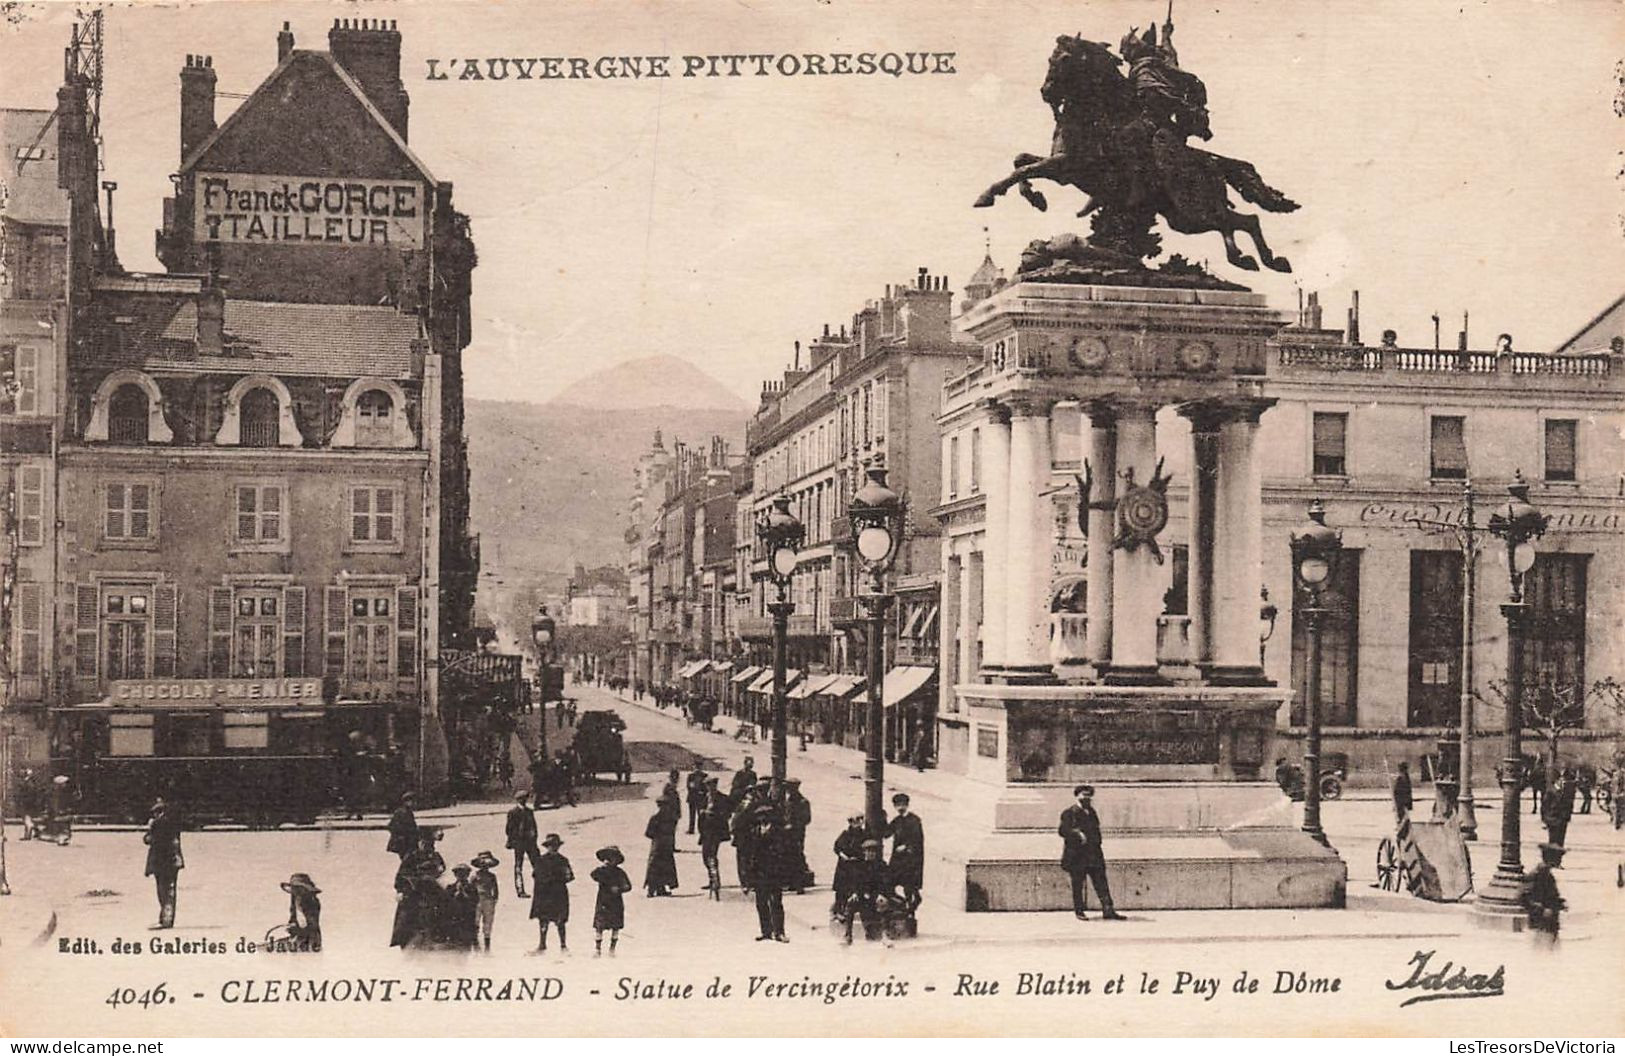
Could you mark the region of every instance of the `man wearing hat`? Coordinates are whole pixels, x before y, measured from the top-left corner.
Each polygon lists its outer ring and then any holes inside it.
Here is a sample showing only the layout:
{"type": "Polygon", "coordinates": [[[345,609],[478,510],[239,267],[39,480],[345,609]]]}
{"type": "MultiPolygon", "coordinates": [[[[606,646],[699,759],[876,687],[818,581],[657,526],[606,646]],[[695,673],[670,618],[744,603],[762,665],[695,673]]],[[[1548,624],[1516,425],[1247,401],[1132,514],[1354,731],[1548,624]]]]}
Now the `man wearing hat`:
{"type": "MultiPolygon", "coordinates": [[[[483,850],[469,863],[477,870],[472,878],[477,898],[477,919],[484,950],[489,953],[491,945],[491,935],[496,907],[499,896],[499,886],[497,876],[490,871],[501,863],[489,850],[483,850]]],[[[515,872],[517,877],[522,875],[516,858],[515,872]]],[[[534,835],[531,842],[534,848],[534,835]]]]}
{"type": "Polygon", "coordinates": [[[800,792],[801,780],[792,778],[786,781],[787,790],[784,808],[790,847],[790,882],[788,886],[799,894],[814,883],[814,875],[808,864],[805,848],[806,832],[812,821],[812,809],[809,800],[800,792]]]}
{"type": "Polygon", "coordinates": [[[567,885],[575,879],[569,862],[558,850],[563,842],[558,833],[549,833],[542,842],[545,851],[540,857],[534,876],[534,892],[530,916],[538,921],[539,933],[538,952],[546,950],[549,923],[557,925],[560,949],[567,951],[566,927],[569,915],[569,895],[567,885]]]}
{"type": "Polygon", "coordinates": [[[918,816],[912,814],[909,809],[910,799],[906,793],[897,793],[891,799],[897,814],[887,825],[886,834],[893,839],[890,867],[893,881],[904,890],[910,913],[918,906],[923,885],[924,851],[923,826],[918,816]]]}
{"type": "Polygon", "coordinates": [[[162,798],[158,798],[153,805],[148,827],[143,842],[148,846],[144,875],[154,877],[160,910],[158,928],[173,927],[177,905],[178,872],[185,866],[180,843],[181,825],[173,809],[162,798]]]}
{"type": "Polygon", "coordinates": [[[708,796],[707,789],[708,775],[702,767],[696,764],[686,779],[686,797],[688,809],[688,834],[696,834],[700,813],[705,807],[708,796]]]}
{"type": "Polygon", "coordinates": [[[538,829],[533,810],[528,801],[530,793],[523,789],[515,793],[516,804],[508,812],[506,822],[506,847],[514,852],[515,897],[528,897],[524,882],[523,864],[527,861],[534,872],[541,854],[537,843],[538,829]]]}
{"type": "Polygon", "coordinates": [[[1106,864],[1103,853],[1099,818],[1092,806],[1093,786],[1081,783],[1073,789],[1078,803],[1067,808],[1061,816],[1058,831],[1064,844],[1061,866],[1070,876],[1074,913],[1079,920],[1086,920],[1083,884],[1086,877],[1091,881],[1101,903],[1103,920],[1124,920],[1115,910],[1106,875],[1106,864]]]}
{"type": "Polygon", "coordinates": [[[282,889],[290,894],[289,932],[297,950],[318,952],[322,950],[320,890],[306,873],[297,872],[292,874],[289,880],[280,885],[282,889]],[[300,923],[301,913],[305,923],[300,923]]]}
{"type": "Polygon", "coordinates": [[[418,826],[413,809],[416,797],[410,790],[402,794],[400,802],[390,818],[387,828],[389,833],[387,849],[389,853],[395,853],[403,861],[419,844],[418,826]]]}
{"type": "Polygon", "coordinates": [[[758,781],[754,768],[754,761],[752,757],[746,756],[741,769],[734,774],[731,781],[729,796],[735,805],[740,804],[744,795],[756,786],[758,781]]]}
{"type": "Polygon", "coordinates": [[[750,824],[754,837],[753,888],[756,898],[760,932],[757,941],[772,940],[786,943],[783,891],[795,879],[789,875],[794,867],[793,850],[787,825],[781,808],[765,796],[757,808],[751,812],[750,824]]]}
{"type": "Polygon", "coordinates": [[[1539,844],[1542,861],[1524,877],[1521,896],[1530,929],[1549,945],[1557,943],[1561,912],[1567,906],[1560,894],[1553,870],[1560,867],[1566,849],[1561,845],[1550,841],[1539,844]]]}
{"type": "Polygon", "coordinates": [[[729,805],[719,789],[717,778],[707,778],[706,783],[706,800],[701,810],[698,827],[700,849],[707,876],[707,891],[711,900],[720,901],[720,873],[719,854],[720,844],[730,840],[729,821],[729,805]]]}
{"type": "Polygon", "coordinates": [[[847,827],[835,839],[833,849],[836,856],[836,864],[833,876],[833,899],[831,913],[838,916],[845,912],[848,902],[855,891],[863,857],[863,848],[866,837],[863,813],[850,815],[847,827]]]}

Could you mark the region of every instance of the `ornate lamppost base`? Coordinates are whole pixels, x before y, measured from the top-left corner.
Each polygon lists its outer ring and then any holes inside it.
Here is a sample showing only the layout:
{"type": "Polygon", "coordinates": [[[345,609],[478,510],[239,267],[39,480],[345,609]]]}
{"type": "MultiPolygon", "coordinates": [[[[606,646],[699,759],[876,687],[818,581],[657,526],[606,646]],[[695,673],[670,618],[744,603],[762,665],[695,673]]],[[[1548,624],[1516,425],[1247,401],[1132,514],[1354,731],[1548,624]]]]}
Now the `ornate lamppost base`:
{"type": "Polygon", "coordinates": [[[1520,932],[1525,929],[1527,917],[1522,901],[1522,886],[1521,879],[1498,872],[1483,891],[1478,894],[1474,907],[1474,919],[1478,926],[1501,931],[1520,932]]]}

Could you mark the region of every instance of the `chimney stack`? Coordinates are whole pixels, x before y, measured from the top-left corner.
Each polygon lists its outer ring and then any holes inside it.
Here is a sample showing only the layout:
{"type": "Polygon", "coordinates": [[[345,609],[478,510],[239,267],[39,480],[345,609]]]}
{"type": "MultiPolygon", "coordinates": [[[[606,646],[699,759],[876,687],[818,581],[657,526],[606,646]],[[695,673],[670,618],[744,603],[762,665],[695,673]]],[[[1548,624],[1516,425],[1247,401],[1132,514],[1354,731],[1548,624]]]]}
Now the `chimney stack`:
{"type": "Polygon", "coordinates": [[[336,19],[329,33],[329,48],[334,60],[357,82],[367,97],[403,139],[407,139],[409,98],[400,77],[401,39],[394,20],[368,19],[336,19]]]}
{"type": "Polygon", "coordinates": [[[216,130],[215,111],[216,76],[210,56],[186,55],[186,63],[181,72],[180,153],[183,161],[216,130]]]}
{"type": "Polygon", "coordinates": [[[286,60],[289,54],[295,49],[295,39],[290,27],[290,23],[285,21],[282,28],[277,37],[278,49],[278,64],[286,60]]]}
{"type": "Polygon", "coordinates": [[[219,356],[224,354],[223,331],[225,292],[219,274],[219,243],[210,243],[209,248],[209,276],[199,295],[196,307],[197,327],[197,356],[219,356]]]}
{"type": "Polygon", "coordinates": [[[1348,321],[1346,339],[1348,344],[1357,346],[1361,344],[1359,329],[1359,290],[1354,290],[1352,297],[1352,304],[1348,311],[1348,321]]]}

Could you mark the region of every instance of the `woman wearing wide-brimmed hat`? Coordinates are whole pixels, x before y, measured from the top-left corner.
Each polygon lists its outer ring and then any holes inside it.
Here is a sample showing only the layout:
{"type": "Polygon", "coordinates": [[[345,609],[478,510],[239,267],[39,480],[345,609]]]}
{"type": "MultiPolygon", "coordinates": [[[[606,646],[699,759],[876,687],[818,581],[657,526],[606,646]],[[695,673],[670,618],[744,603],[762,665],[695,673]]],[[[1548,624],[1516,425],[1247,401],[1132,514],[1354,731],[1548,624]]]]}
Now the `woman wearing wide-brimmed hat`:
{"type": "Polygon", "coordinates": [[[567,950],[566,927],[569,915],[569,895],[567,885],[575,879],[568,859],[558,852],[563,842],[558,833],[549,833],[541,843],[546,849],[539,859],[537,868],[533,874],[534,892],[530,916],[538,921],[539,933],[538,952],[547,950],[548,923],[557,925],[561,950],[567,950]]]}
{"type": "Polygon", "coordinates": [[[295,871],[288,880],[280,885],[282,889],[290,894],[289,923],[290,938],[294,941],[296,949],[319,953],[322,947],[320,890],[308,874],[295,871]],[[301,914],[305,922],[300,923],[301,914]]]}
{"type": "Polygon", "coordinates": [[[595,932],[595,956],[602,952],[603,932],[610,931],[610,953],[614,954],[618,941],[618,933],[624,926],[624,894],[633,889],[630,879],[622,867],[626,858],[618,847],[611,845],[596,851],[596,856],[602,864],[593,870],[591,877],[598,885],[593,924],[595,932]]]}
{"type": "Polygon", "coordinates": [[[434,940],[442,925],[443,892],[438,880],[445,872],[445,861],[434,847],[440,836],[439,830],[425,826],[417,832],[418,846],[403,858],[395,878],[397,904],[390,945],[404,948],[415,943],[420,947],[434,940]]]}

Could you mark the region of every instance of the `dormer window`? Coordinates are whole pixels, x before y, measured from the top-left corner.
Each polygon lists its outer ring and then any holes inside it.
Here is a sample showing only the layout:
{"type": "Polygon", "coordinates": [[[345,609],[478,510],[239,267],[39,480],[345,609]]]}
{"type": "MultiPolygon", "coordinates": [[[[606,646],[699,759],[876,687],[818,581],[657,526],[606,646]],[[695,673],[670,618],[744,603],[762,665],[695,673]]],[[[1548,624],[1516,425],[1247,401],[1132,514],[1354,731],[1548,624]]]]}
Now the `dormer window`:
{"type": "Polygon", "coordinates": [[[112,444],[145,445],[149,439],[149,400],[144,390],[136,384],[126,384],[116,389],[109,402],[108,439],[112,444]]]}
{"type": "Polygon", "coordinates": [[[266,388],[254,388],[245,393],[241,400],[240,419],[240,444],[245,447],[269,448],[278,446],[280,426],[280,414],[277,396],[266,388]]]}
{"type": "Polygon", "coordinates": [[[382,390],[374,389],[363,392],[356,403],[356,446],[369,447],[391,446],[394,432],[394,406],[390,395],[382,390]]]}

